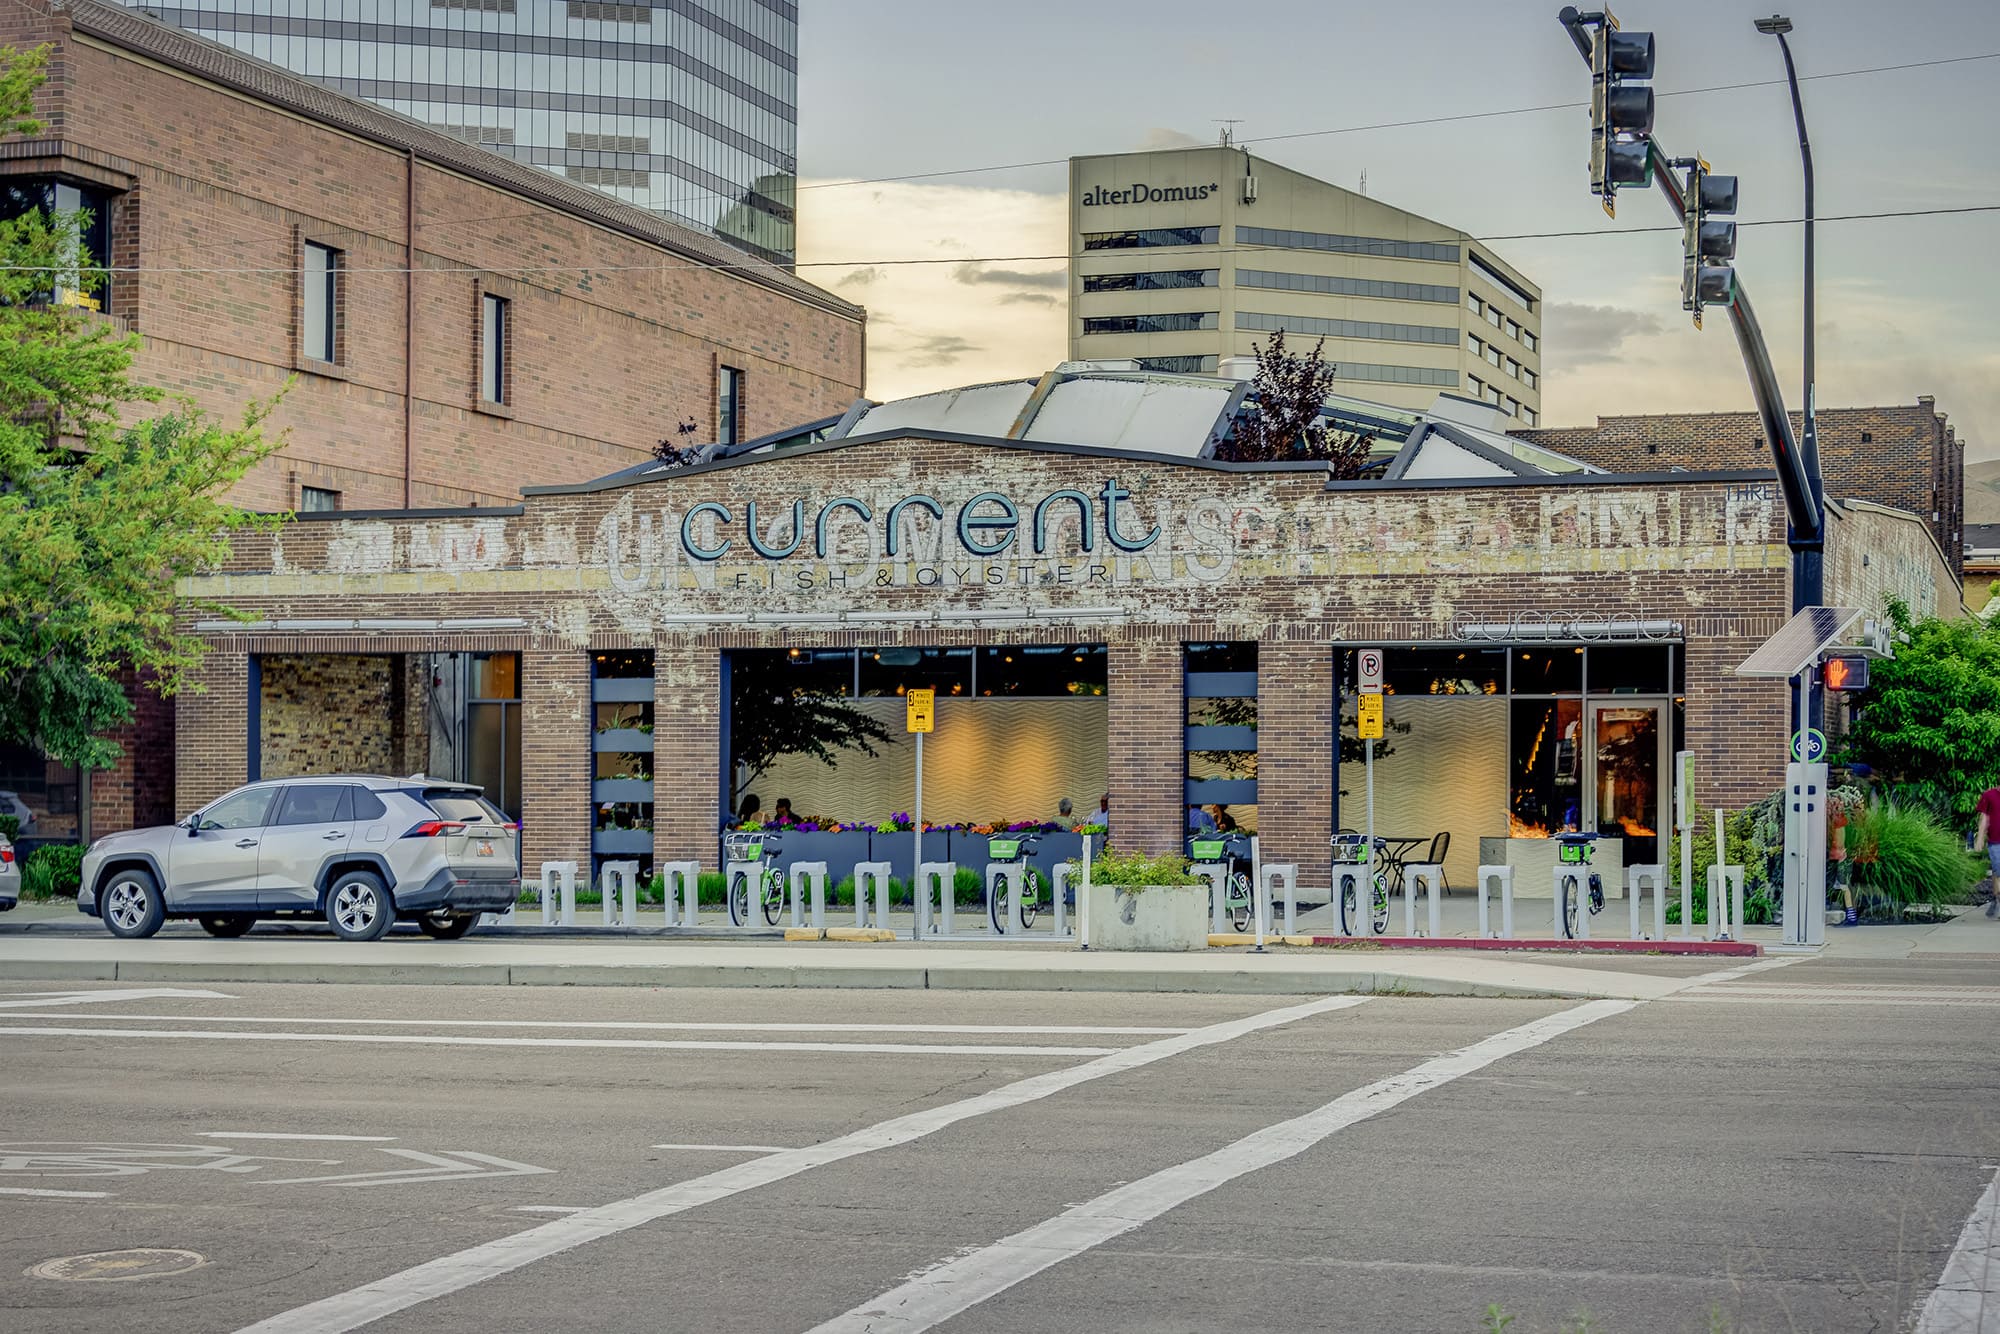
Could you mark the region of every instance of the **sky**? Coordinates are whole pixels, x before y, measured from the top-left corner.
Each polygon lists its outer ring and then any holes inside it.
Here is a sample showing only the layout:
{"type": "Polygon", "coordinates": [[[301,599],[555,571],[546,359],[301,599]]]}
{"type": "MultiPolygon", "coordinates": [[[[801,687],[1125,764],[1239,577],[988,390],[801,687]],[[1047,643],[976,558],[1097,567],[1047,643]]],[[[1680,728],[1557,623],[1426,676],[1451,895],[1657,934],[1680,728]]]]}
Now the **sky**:
{"type": "MultiPolygon", "coordinates": [[[[1370,196],[1485,238],[1544,289],[1544,425],[1588,424],[1597,414],[1751,409],[1753,404],[1726,318],[1697,333],[1679,306],[1680,239],[1669,212],[1656,191],[1625,190],[1613,223],[1587,191],[1589,73],[1556,20],[1553,0],[1239,1],[1229,7],[1159,0],[1140,6],[1077,0],[817,0],[801,5],[799,273],[870,310],[868,395],[881,398],[1047,370],[1066,355],[1066,158],[1215,139],[1224,117],[1257,155],[1352,189],[1365,171],[1370,196]]],[[[1906,404],[1931,393],[1968,443],[1968,460],[2000,458],[2000,212],[1833,222],[1836,215],[2000,204],[2000,165],[1988,128],[2000,122],[2000,0],[1798,0],[1788,6],[1817,181],[1818,401],[1823,406],[1906,404]]],[[[1779,46],[1751,25],[1774,1],[1652,0],[1615,9],[1624,28],[1657,33],[1657,140],[1741,179],[1741,204],[1739,237],[1737,268],[1769,339],[1790,408],[1801,407],[1802,172],[1779,46]]]]}

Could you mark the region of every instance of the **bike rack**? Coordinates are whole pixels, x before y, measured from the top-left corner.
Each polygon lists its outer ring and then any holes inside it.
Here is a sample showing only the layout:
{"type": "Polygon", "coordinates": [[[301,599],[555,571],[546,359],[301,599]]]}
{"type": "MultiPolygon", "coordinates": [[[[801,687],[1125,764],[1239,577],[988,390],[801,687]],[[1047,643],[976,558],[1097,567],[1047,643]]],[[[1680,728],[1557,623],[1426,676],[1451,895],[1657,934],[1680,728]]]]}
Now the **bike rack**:
{"type": "Polygon", "coordinates": [[[1024,860],[988,863],[985,869],[986,911],[989,922],[993,920],[993,910],[998,883],[1002,880],[1007,881],[1014,894],[1013,909],[1000,921],[1000,935],[1011,935],[1028,928],[1019,926],[1020,897],[1026,864],[1024,860]]]}
{"type": "Polygon", "coordinates": [[[678,925],[691,927],[698,925],[699,881],[699,863],[694,861],[669,861],[661,864],[660,872],[663,879],[666,926],[678,925]],[[676,907],[677,894],[681,902],[681,909],[677,918],[676,907]]]}
{"type": "Polygon", "coordinates": [[[800,861],[791,865],[788,879],[792,926],[797,929],[807,925],[803,891],[810,890],[810,926],[816,930],[824,930],[828,875],[828,865],[825,861],[807,862],[800,861]]]}
{"type": "Polygon", "coordinates": [[[1424,884],[1426,903],[1426,935],[1434,939],[1441,935],[1441,916],[1439,889],[1444,880],[1444,870],[1440,864],[1426,863],[1407,863],[1404,867],[1404,914],[1406,935],[1416,935],[1415,902],[1416,882],[1421,880],[1424,884]]]}
{"type": "Polygon", "coordinates": [[[1514,896],[1513,884],[1514,868],[1509,865],[1480,865],[1477,870],[1478,920],[1478,934],[1480,938],[1514,939],[1514,896]],[[1490,931],[1489,906],[1489,884],[1498,881],[1501,910],[1501,928],[1496,938],[1490,931]]]}
{"type": "Polygon", "coordinates": [[[1740,939],[1744,928],[1744,869],[1740,865],[1716,865],[1708,866],[1708,939],[1740,939]],[[1718,920],[1717,906],[1719,894],[1723,911],[1718,920]]]}
{"type": "Polygon", "coordinates": [[[543,862],[540,870],[541,922],[542,926],[559,925],[566,927],[575,925],[576,879],[579,864],[573,862],[543,862]],[[553,871],[555,879],[553,887],[550,879],[553,871]],[[560,902],[559,913],[556,908],[558,898],[560,902]]]}
{"type": "Polygon", "coordinates": [[[1566,925],[1563,898],[1563,882],[1566,877],[1573,877],[1577,883],[1577,928],[1574,940],[1590,940],[1590,924],[1589,879],[1593,868],[1587,863],[1566,864],[1558,862],[1554,869],[1552,886],[1553,920],[1552,939],[1559,940],[1566,938],[1566,925]]]}
{"type": "Polygon", "coordinates": [[[1210,888],[1211,916],[1211,933],[1221,934],[1228,929],[1227,905],[1228,863],[1200,862],[1189,865],[1189,874],[1208,881],[1210,888]]]}
{"type": "Polygon", "coordinates": [[[761,859],[756,861],[726,860],[723,868],[724,882],[725,911],[732,925],[751,926],[759,910],[762,874],[767,862],[761,859]],[[743,875],[748,886],[748,901],[745,906],[745,918],[740,924],[734,921],[734,885],[739,872],[743,875]]]}
{"type": "Polygon", "coordinates": [[[639,872],[639,863],[635,860],[608,861],[600,868],[599,881],[603,926],[634,927],[638,926],[636,884],[639,872]],[[614,883],[617,891],[614,896],[614,883]]]}
{"type": "Polygon", "coordinates": [[[854,886],[855,926],[859,928],[868,926],[868,908],[871,884],[874,898],[874,926],[879,929],[887,929],[889,925],[889,886],[891,875],[891,863],[884,861],[856,863],[853,870],[854,886]]]}
{"type": "MultiPolygon", "coordinates": [[[[1053,879],[1053,935],[1057,938],[1067,938],[1072,935],[1065,901],[1082,881],[1080,863],[1064,861],[1055,865],[1053,879]]],[[[1082,902],[1079,896],[1078,911],[1082,910],[1082,902]]]]}
{"type": "Polygon", "coordinates": [[[913,890],[916,919],[913,938],[920,939],[931,932],[934,922],[932,907],[932,893],[935,885],[939,898],[939,912],[936,918],[942,922],[936,934],[947,937],[953,935],[956,863],[947,861],[920,863],[913,890]]]}
{"type": "Polygon", "coordinates": [[[1625,869],[1625,880],[1630,916],[1630,934],[1632,939],[1641,939],[1641,903],[1642,887],[1650,884],[1653,901],[1653,929],[1651,935],[1642,938],[1657,940],[1665,939],[1665,867],[1659,864],[1628,865],[1625,869]]]}
{"type": "Polygon", "coordinates": [[[1277,882],[1282,881],[1284,886],[1284,935],[1295,934],[1297,889],[1297,864],[1279,864],[1265,863],[1261,865],[1259,892],[1263,903],[1270,904],[1277,900],[1277,882]]]}
{"type": "Polygon", "coordinates": [[[1372,887],[1368,873],[1370,865],[1363,863],[1334,863],[1332,895],[1337,932],[1352,938],[1372,938],[1372,887]],[[1344,906],[1346,894],[1350,884],[1354,890],[1356,906],[1356,921],[1351,924],[1347,921],[1344,906]]]}

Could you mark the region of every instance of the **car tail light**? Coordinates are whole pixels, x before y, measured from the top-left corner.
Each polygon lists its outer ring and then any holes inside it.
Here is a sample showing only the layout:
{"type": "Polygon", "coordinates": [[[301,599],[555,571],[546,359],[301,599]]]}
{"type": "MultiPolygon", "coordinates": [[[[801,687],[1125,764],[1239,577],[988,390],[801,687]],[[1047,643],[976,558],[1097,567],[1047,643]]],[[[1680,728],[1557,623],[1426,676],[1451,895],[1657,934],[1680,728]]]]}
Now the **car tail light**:
{"type": "Polygon", "coordinates": [[[0,864],[11,864],[15,859],[14,851],[11,846],[9,847],[0,848],[0,864]]]}
{"type": "Polygon", "coordinates": [[[435,837],[442,834],[462,832],[467,826],[462,822],[433,820],[419,823],[406,832],[405,838],[422,837],[435,837]]]}

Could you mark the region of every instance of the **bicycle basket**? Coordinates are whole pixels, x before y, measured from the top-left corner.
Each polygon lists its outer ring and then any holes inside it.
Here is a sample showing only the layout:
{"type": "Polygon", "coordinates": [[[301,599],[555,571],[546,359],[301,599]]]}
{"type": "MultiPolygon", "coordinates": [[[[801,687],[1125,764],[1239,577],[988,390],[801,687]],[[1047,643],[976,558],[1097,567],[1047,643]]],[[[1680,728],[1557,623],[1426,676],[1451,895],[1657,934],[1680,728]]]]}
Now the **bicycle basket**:
{"type": "Polygon", "coordinates": [[[1585,835],[1558,835],[1558,862],[1564,865],[1587,865],[1591,864],[1595,836],[1585,835]]]}
{"type": "Polygon", "coordinates": [[[725,834],[724,845],[729,861],[755,862],[762,859],[763,841],[759,834],[725,834]]]}
{"type": "Polygon", "coordinates": [[[1224,856],[1224,839],[1196,839],[1190,841],[1191,858],[1199,862],[1220,862],[1224,856]]]}
{"type": "Polygon", "coordinates": [[[1006,839],[994,838],[989,840],[989,858],[995,861],[1011,861],[1020,858],[1021,839],[1016,838],[1006,839]]]}
{"type": "Polygon", "coordinates": [[[1332,859],[1335,864],[1360,864],[1367,861],[1366,842],[1363,835],[1336,835],[1330,841],[1332,852],[1332,859]]]}

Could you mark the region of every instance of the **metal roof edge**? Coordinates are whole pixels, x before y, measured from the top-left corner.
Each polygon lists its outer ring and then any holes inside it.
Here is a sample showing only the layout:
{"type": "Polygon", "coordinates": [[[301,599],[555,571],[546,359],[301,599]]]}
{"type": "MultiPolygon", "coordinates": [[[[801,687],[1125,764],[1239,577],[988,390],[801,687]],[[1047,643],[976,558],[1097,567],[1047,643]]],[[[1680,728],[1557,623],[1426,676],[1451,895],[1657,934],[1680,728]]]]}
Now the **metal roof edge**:
{"type": "Polygon", "coordinates": [[[1456,488],[1526,486],[1543,485],[1558,486],[1713,483],[1738,482],[1775,483],[1775,472],[1760,470],[1731,470],[1708,472],[1589,473],[1467,478],[1404,479],[1393,484],[1378,480],[1328,481],[1327,490],[1452,489],[1456,488]]]}
{"type": "Polygon", "coordinates": [[[1562,475],[1535,468],[1474,437],[1457,424],[1446,420],[1427,423],[1449,442],[1484,460],[1517,476],[1543,476],[1562,475]]]}

